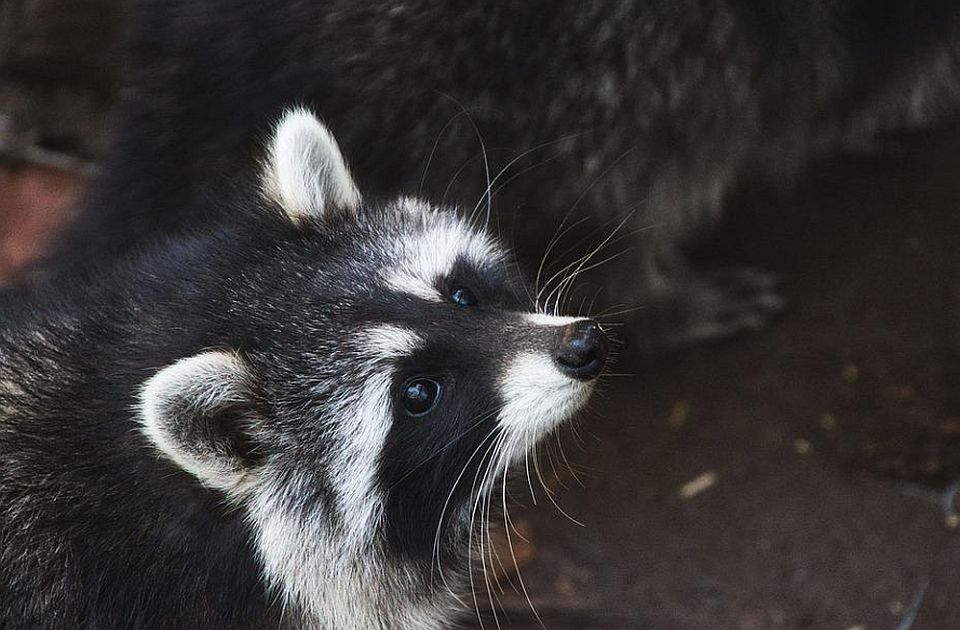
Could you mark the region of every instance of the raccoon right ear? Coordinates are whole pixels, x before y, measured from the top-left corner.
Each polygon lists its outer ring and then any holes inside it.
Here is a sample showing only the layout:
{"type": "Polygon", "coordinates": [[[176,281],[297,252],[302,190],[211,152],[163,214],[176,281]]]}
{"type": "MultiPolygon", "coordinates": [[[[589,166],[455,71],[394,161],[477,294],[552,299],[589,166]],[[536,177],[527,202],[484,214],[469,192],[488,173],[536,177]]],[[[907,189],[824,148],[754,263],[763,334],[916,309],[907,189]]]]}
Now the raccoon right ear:
{"type": "Polygon", "coordinates": [[[333,212],[355,213],[360,205],[360,195],[338,146],[331,133],[318,119],[305,109],[293,109],[285,112],[274,129],[262,180],[262,187],[266,195],[280,206],[291,220],[298,222],[309,217],[324,217],[333,212]]]}
{"type": "Polygon", "coordinates": [[[141,429],[152,445],[179,467],[192,474],[205,486],[228,492],[238,492],[250,476],[254,455],[251,438],[257,419],[255,397],[251,386],[252,378],[244,362],[232,352],[208,351],[183,359],[163,369],[148,380],[141,389],[139,405],[141,429]]]}

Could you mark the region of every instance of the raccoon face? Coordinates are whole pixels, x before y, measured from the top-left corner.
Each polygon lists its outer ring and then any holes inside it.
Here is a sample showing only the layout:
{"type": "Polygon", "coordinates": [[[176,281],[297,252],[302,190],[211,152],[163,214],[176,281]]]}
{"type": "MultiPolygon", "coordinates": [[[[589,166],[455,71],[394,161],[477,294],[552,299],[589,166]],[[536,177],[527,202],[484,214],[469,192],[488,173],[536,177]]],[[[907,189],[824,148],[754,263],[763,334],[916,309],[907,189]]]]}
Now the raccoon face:
{"type": "Polygon", "coordinates": [[[246,509],[267,574],[295,600],[307,601],[326,588],[318,581],[334,567],[349,566],[372,554],[404,567],[432,568],[437,554],[463,553],[472,508],[512,464],[522,460],[539,439],[579,409],[587,400],[607,358],[607,339],[595,321],[533,313],[506,250],[466,219],[405,198],[377,207],[363,205],[333,138],[308,112],[287,113],[274,132],[262,188],[293,236],[266,247],[277,254],[264,267],[237,273],[237,283],[256,276],[260,287],[236,309],[254,311],[254,327],[267,331],[252,348],[224,348],[183,358],[146,381],[140,396],[140,418],[143,432],[165,457],[246,509]]]}

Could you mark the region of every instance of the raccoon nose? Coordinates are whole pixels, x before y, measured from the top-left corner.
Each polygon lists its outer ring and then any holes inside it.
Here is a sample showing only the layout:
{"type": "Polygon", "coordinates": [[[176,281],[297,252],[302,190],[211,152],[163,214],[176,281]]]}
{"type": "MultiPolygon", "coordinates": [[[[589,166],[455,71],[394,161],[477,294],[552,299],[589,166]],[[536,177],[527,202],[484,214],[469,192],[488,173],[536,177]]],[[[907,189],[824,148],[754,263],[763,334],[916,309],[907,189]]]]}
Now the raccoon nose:
{"type": "Polygon", "coordinates": [[[608,350],[608,342],[606,336],[597,323],[591,320],[580,320],[567,325],[562,331],[559,348],[554,357],[556,364],[563,373],[573,378],[581,380],[590,380],[596,378],[604,367],[608,350]]]}

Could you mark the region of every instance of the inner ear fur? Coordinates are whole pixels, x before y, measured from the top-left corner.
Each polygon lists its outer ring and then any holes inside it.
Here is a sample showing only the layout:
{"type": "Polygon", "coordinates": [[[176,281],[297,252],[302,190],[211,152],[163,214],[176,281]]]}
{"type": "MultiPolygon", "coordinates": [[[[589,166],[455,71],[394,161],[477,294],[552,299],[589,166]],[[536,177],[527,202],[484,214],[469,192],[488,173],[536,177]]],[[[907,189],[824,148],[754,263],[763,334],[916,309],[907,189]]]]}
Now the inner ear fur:
{"type": "Polygon", "coordinates": [[[224,351],[208,351],[181,360],[161,370],[145,382],[140,392],[139,403],[141,430],[155,448],[175,464],[196,477],[204,486],[228,492],[238,491],[250,479],[258,461],[254,438],[256,425],[259,419],[257,401],[249,368],[237,354],[224,351]]]}
{"type": "Polygon", "coordinates": [[[326,218],[335,213],[355,214],[360,204],[360,195],[333,135],[315,116],[305,109],[298,108],[286,111],[274,128],[262,177],[262,187],[267,197],[279,205],[290,220],[299,222],[307,218],[326,218]]]}

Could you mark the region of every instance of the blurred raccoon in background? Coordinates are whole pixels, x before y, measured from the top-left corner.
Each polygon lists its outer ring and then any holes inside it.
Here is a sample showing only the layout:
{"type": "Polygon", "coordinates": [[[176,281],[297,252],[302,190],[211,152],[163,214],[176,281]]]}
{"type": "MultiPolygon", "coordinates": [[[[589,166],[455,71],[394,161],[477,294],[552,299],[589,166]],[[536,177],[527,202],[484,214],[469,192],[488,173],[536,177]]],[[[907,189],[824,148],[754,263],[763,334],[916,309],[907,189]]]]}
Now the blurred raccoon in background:
{"type": "Polygon", "coordinates": [[[536,272],[546,251],[549,264],[540,271],[536,297],[550,309],[560,300],[568,275],[600,265],[598,307],[621,313],[645,304],[643,339],[673,342],[697,341],[758,327],[783,306],[772,276],[752,269],[694,269],[685,259],[683,246],[718,222],[726,192],[748,175],[786,179],[810,158],[880,131],[925,123],[954,106],[960,85],[960,2],[889,0],[626,0],[619,2],[356,0],[141,0],[134,2],[124,89],[112,152],[77,221],[65,232],[47,262],[52,275],[82,273],[152,240],[210,219],[205,199],[223,196],[237,177],[258,167],[249,157],[285,104],[299,103],[319,111],[352,157],[359,186],[375,195],[420,194],[432,200],[481,209],[517,247],[529,268],[536,272]]]}

